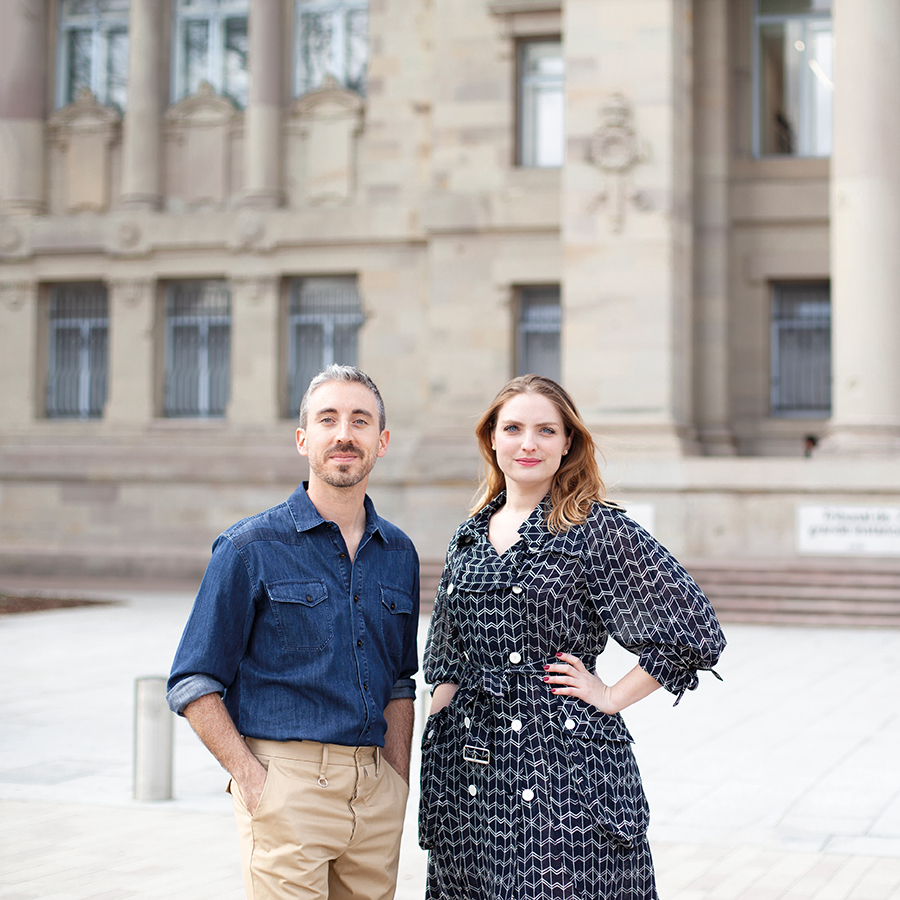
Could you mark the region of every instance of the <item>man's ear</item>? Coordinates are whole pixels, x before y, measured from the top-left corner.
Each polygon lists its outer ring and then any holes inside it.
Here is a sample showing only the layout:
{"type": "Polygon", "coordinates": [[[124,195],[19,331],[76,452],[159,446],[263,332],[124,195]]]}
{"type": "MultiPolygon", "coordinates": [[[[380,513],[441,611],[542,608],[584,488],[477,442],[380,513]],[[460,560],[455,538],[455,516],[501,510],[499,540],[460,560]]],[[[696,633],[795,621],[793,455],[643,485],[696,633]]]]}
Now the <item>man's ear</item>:
{"type": "Polygon", "coordinates": [[[296,444],[298,452],[301,456],[306,456],[308,455],[306,447],[306,438],[305,431],[301,428],[296,429],[296,444]]]}
{"type": "Polygon", "coordinates": [[[390,437],[390,432],[387,430],[382,430],[379,437],[379,446],[377,454],[378,458],[384,456],[386,452],[390,437]]]}

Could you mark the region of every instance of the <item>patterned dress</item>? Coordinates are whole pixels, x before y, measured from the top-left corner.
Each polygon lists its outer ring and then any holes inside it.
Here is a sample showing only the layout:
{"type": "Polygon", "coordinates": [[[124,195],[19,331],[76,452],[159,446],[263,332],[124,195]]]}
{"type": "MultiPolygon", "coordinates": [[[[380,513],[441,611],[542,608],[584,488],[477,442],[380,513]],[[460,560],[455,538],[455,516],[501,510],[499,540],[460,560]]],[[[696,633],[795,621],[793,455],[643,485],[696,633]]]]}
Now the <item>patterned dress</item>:
{"type": "Polygon", "coordinates": [[[595,504],[586,522],[559,534],[548,531],[540,505],[519,529],[521,539],[500,557],[487,539],[488,520],[506,499],[504,494],[458,528],[451,542],[437,597],[425,653],[425,678],[430,683],[453,682],[459,686],[450,705],[429,718],[423,734],[419,841],[429,851],[428,900],[648,900],[657,897],[651,856],[647,840],[648,808],[630,744],[632,739],[619,715],[607,715],[579,699],[551,694],[543,668],[561,650],[577,656],[590,668],[610,636],[639,657],[640,665],[677,697],[698,684],[697,670],[712,668],[726,644],[710,603],[678,562],[651,535],[617,509],[595,504]]]}

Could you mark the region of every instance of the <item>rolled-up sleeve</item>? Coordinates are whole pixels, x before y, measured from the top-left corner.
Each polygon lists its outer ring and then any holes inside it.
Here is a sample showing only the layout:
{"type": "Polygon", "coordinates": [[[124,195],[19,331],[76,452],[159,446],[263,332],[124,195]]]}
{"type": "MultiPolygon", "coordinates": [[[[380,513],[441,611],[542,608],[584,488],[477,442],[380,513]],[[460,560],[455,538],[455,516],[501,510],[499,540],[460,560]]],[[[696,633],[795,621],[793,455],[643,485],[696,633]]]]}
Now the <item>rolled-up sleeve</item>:
{"type": "Polygon", "coordinates": [[[233,681],[245,652],[254,618],[254,604],[249,575],[244,561],[230,539],[223,535],[214,542],[212,555],[176,652],[167,686],[167,701],[173,712],[182,715],[186,707],[201,696],[215,692],[223,695],[233,681]]]}
{"type": "Polygon", "coordinates": [[[593,602],[607,630],[618,643],[638,655],[640,665],[666,689],[680,698],[685,691],[698,686],[698,671],[713,669],[726,643],[711,603],[682,566],[656,539],[620,511],[607,509],[589,520],[589,550],[585,565],[593,602]]]}

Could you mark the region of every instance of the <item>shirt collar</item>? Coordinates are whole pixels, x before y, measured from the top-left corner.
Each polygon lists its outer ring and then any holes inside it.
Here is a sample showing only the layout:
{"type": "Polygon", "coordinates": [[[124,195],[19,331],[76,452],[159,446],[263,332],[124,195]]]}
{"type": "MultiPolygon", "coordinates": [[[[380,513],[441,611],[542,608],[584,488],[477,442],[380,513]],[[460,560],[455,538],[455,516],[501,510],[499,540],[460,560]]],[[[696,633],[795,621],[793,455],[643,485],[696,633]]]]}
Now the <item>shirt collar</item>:
{"type": "MultiPolygon", "coordinates": [[[[287,500],[287,504],[296,528],[298,532],[307,531],[326,523],[326,522],[307,495],[308,481],[304,481],[287,500]]],[[[365,534],[378,534],[383,537],[380,526],[381,521],[369,496],[365,494],[364,503],[366,518],[365,534]]]]}
{"type": "MultiPolygon", "coordinates": [[[[549,510],[550,495],[549,492],[519,527],[518,532],[521,536],[525,545],[531,548],[535,548],[544,542],[550,535],[546,524],[546,515],[549,510]]],[[[458,543],[471,543],[476,540],[481,533],[486,532],[488,522],[491,516],[506,503],[506,490],[500,493],[482,509],[465,522],[459,530],[458,543]]]]}

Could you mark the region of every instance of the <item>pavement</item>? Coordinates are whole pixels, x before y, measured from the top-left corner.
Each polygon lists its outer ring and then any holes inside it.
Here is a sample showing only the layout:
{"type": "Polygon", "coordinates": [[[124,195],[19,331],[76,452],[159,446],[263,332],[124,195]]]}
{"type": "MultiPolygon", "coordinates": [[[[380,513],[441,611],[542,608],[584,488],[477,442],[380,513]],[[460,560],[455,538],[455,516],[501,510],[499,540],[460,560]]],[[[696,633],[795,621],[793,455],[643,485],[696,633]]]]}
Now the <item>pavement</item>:
{"type": "MultiPolygon", "coordinates": [[[[671,696],[659,691],[626,713],[651,806],[651,835],[661,900],[900,900],[900,629],[781,627],[730,625],[725,628],[730,644],[718,668],[723,683],[709,676],[674,709],[671,696]]],[[[74,593],[117,600],[116,604],[0,616],[0,899],[5,900],[243,900],[236,834],[223,772],[180,718],[174,728],[174,799],[149,803],[133,800],[134,681],[141,677],[166,675],[192,600],[190,590],[68,588],[74,593]]],[[[426,857],[415,841],[416,790],[411,791],[396,900],[423,900],[426,857]]],[[[633,657],[615,646],[601,656],[600,673],[613,680],[633,664],[633,657]]],[[[0,578],[0,589],[35,590],[35,580],[0,578]]],[[[420,730],[425,708],[424,695],[418,705],[420,730]]]]}

